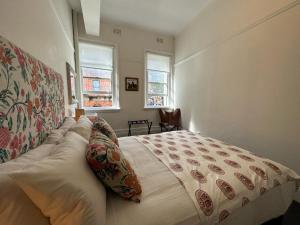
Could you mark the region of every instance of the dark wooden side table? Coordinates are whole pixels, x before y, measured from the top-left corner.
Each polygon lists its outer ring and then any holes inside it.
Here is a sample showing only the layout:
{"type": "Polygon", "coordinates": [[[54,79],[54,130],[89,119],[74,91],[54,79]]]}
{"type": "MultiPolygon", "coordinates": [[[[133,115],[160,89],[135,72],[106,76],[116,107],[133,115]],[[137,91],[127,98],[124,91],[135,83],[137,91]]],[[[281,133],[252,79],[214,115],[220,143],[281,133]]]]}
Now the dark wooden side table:
{"type": "Polygon", "coordinates": [[[150,134],[152,125],[152,122],[150,122],[147,120],[135,120],[131,121],[128,121],[128,125],[129,129],[128,132],[128,136],[131,136],[131,127],[132,125],[141,124],[146,124],[148,128],[148,134],[150,134]]]}

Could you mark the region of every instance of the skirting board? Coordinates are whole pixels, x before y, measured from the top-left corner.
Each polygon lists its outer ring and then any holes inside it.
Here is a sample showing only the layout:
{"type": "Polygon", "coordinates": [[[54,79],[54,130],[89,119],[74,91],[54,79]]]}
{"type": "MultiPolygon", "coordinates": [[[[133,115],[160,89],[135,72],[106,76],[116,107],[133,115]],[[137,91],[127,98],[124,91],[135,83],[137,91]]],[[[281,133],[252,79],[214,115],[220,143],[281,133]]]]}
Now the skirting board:
{"type": "MultiPolygon", "coordinates": [[[[143,126],[144,127],[131,127],[131,130],[132,136],[137,135],[144,135],[148,134],[148,128],[143,126]]],[[[118,137],[123,137],[128,136],[128,128],[124,129],[115,129],[115,131],[118,137]]],[[[155,133],[159,133],[160,131],[160,127],[158,126],[152,126],[151,129],[151,134],[155,133]]]]}

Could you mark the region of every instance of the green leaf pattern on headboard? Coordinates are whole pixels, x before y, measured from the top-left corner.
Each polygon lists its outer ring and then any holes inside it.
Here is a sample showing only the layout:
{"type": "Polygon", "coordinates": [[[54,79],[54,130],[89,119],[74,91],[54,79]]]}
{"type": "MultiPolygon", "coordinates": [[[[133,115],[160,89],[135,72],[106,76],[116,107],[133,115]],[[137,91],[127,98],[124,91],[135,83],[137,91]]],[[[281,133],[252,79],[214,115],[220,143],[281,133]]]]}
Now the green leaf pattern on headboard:
{"type": "Polygon", "coordinates": [[[39,145],[44,141],[51,129],[58,128],[62,123],[65,115],[64,102],[63,80],[60,75],[13,44],[4,38],[0,36],[0,163],[13,159],[39,145]]]}

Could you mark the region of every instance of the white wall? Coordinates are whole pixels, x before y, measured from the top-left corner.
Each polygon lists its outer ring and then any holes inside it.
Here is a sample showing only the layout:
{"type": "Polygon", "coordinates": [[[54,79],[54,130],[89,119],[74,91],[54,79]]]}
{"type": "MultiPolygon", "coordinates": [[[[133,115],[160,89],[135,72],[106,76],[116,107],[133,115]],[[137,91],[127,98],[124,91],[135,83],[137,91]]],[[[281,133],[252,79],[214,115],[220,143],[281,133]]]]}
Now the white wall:
{"type": "MultiPolygon", "coordinates": [[[[117,46],[119,84],[120,106],[121,109],[117,111],[103,112],[100,113],[112,126],[120,136],[127,135],[128,129],[127,121],[130,120],[143,119],[147,119],[154,122],[152,131],[156,131],[160,128],[158,126],[159,118],[158,111],[154,109],[144,109],[144,55],[146,50],[150,50],[155,51],[169,53],[173,54],[174,50],[174,38],[170,36],[167,36],[136,28],[124,25],[117,25],[105,22],[100,24],[100,37],[86,35],[81,13],[78,16],[78,29],[79,37],[104,43],[113,44],[117,46]],[[135,77],[139,78],[139,92],[131,92],[125,91],[125,77],[135,77]],[[114,28],[121,29],[122,32],[120,36],[112,33],[114,28]],[[158,36],[164,39],[164,43],[158,43],[156,40],[158,36]]],[[[136,127],[135,133],[145,132],[145,129],[136,127]]]]}
{"type": "Polygon", "coordinates": [[[24,1],[10,0],[1,0],[0,5],[0,34],[52,68],[63,76],[65,87],[65,97],[66,109],[68,104],[67,100],[66,71],[66,62],[69,62],[74,68],[74,51],[73,44],[72,21],[72,14],[71,9],[66,0],[28,0],[24,1]]]}
{"type": "Polygon", "coordinates": [[[238,0],[216,1],[210,3],[187,28],[176,37],[175,50],[176,59],[175,72],[175,104],[182,109],[183,123],[184,127],[225,141],[245,148],[285,164],[300,173],[300,141],[299,137],[300,131],[300,8],[299,1],[285,0],[258,0],[244,1],[238,0]]]}

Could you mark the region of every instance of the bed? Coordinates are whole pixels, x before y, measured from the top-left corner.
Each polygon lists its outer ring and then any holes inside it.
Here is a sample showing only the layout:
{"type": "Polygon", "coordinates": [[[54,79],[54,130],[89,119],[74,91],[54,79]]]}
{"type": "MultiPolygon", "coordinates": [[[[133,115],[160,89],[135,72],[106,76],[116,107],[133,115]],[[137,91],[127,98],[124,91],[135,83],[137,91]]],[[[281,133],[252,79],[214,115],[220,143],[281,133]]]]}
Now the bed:
{"type": "Polygon", "coordinates": [[[292,170],[280,164],[237,147],[229,145],[215,139],[202,136],[185,130],[132,137],[119,138],[119,149],[129,162],[137,175],[142,188],[141,202],[138,203],[122,199],[103,185],[94,175],[85,158],[93,123],[86,118],[79,119],[77,123],[71,118],[65,118],[63,82],[61,76],[2,37],[0,37],[0,57],[1,77],[0,90],[1,94],[0,115],[0,224],[13,225],[17,224],[28,225],[36,224],[43,225],[62,225],[66,224],[83,225],[211,225],[216,224],[227,225],[258,225],[272,218],[280,216],[286,211],[299,187],[299,176],[292,170]]]}
{"type": "MultiPolygon", "coordinates": [[[[139,204],[125,202],[117,196],[112,193],[108,193],[107,204],[107,225],[128,225],[135,221],[134,224],[153,225],[159,224],[172,225],[174,224],[179,225],[217,224],[217,222],[208,221],[202,222],[193,202],[184,186],[163,162],[151,152],[143,142],[143,139],[148,141],[154,140],[158,137],[176,137],[183,134],[194,134],[187,131],[179,131],[160,134],[155,134],[138,137],[125,137],[119,139],[120,147],[134,168],[141,182],[143,189],[142,202],[139,204]]],[[[251,201],[243,207],[239,207],[230,214],[227,218],[220,222],[220,224],[241,225],[239,224],[248,225],[260,224],[285,213],[293,198],[296,188],[296,181],[286,182],[273,188],[251,201]]],[[[222,195],[215,184],[216,177],[222,177],[222,175],[216,175],[211,182],[215,189],[216,195],[222,195]]],[[[211,145],[211,141],[203,142],[206,149],[214,151],[214,147],[207,147],[211,145]]],[[[211,138],[208,140],[213,140],[215,144],[221,145],[221,142],[211,138]]],[[[188,145],[195,142],[193,139],[184,143],[188,145]]],[[[205,159],[199,159],[200,163],[205,159]]],[[[170,145],[177,147],[176,145],[170,145]]],[[[237,196],[239,191],[237,190],[237,196]]]]}

